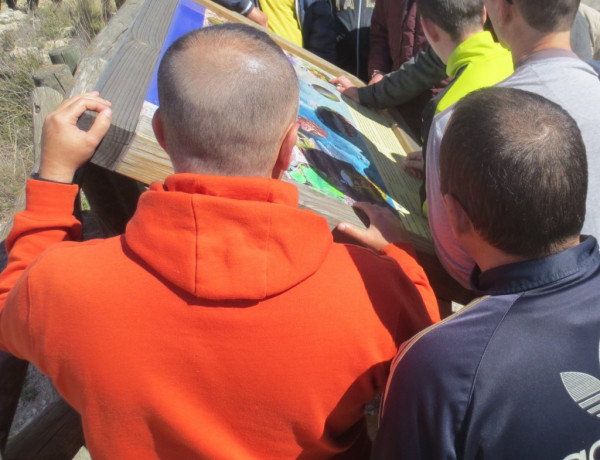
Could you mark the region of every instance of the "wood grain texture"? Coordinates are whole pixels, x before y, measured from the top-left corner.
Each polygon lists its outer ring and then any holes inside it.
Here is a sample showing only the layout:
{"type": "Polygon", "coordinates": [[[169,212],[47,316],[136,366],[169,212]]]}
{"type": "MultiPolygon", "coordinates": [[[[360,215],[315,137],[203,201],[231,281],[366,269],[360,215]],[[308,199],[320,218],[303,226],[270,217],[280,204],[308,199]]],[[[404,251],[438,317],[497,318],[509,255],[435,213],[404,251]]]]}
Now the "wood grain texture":
{"type": "Polygon", "coordinates": [[[32,117],[33,137],[33,142],[34,162],[33,171],[38,171],[41,155],[41,138],[43,126],[46,116],[57,108],[63,100],[63,94],[51,88],[45,87],[41,87],[33,89],[31,96],[32,117]]]}
{"type": "MultiPolygon", "coordinates": [[[[95,86],[102,96],[112,102],[113,114],[111,127],[99,147],[92,161],[96,164],[109,169],[113,169],[127,149],[136,126],[143,100],[146,94],[165,37],[177,2],[169,0],[147,0],[140,8],[133,22],[128,29],[95,86]]],[[[95,115],[88,112],[80,120],[80,126],[85,129],[92,124],[95,115]]]]}
{"type": "Polygon", "coordinates": [[[81,43],[77,42],[71,44],[53,49],[48,52],[50,59],[53,64],[63,64],[67,65],[72,73],[74,73],[81,58],[83,52],[81,43]]]}
{"type": "Polygon", "coordinates": [[[122,40],[129,30],[145,0],[129,0],[126,4],[122,6],[112,18],[105,28],[96,36],[84,53],[75,73],[75,85],[72,90],[71,95],[87,92],[93,89],[98,82],[102,73],[105,69],[107,64],[116,52],[122,40]]]}
{"type": "Polygon", "coordinates": [[[73,458],[84,444],[84,439],[80,416],[61,398],[45,409],[36,420],[28,425],[18,434],[12,437],[8,442],[3,456],[4,460],[63,460],[73,458]]]}
{"type": "Polygon", "coordinates": [[[69,94],[73,87],[75,82],[69,66],[65,64],[54,64],[52,65],[44,66],[34,71],[32,75],[35,87],[50,87],[62,94],[69,94]]]}

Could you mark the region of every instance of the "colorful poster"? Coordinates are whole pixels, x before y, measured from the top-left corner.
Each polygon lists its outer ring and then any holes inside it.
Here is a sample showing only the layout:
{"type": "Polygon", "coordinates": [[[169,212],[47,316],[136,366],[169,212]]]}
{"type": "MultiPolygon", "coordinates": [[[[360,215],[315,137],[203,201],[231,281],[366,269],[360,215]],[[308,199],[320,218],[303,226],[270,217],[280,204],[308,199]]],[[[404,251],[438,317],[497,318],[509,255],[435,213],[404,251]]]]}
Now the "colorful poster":
{"type": "Polygon", "coordinates": [[[287,53],[297,73],[300,87],[300,99],[298,121],[300,126],[298,140],[291,166],[287,173],[289,177],[297,182],[308,185],[324,194],[349,204],[359,201],[386,203],[399,211],[404,211],[403,207],[393,201],[387,193],[385,184],[371,158],[366,143],[370,141],[361,134],[354,121],[348,106],[334,86],[328,82],[333,76],[327,74],[302,58],[287,53]]]}
{"type": "MultiPolygon", "coordinates": [[[[418,192],[419,182],[402,170],[398,162],[406,155],[393,131],[391,118],[369,110],[343,97],[329,81],[334,77],[313,63],[293,52],[293,47],[282,45],[298,76],[300,95],[298,121],[300,125],[297,144],[286,177],[302,187],[308,187],[324,195],[349,205],[357,201],[368,201],[389,206],[397,212],[410,232],[428,240],[430,235],[426,218],[422,215],[418,192]]],[[[230,21],[193,0],[180,0],[176,9],[160,55],[180,36],[194,29],[230,21]]],[[[158,105],[155,70],[143,107],[138,132],[144,130],[158,105]]],[[[131,148],[136,148],[135,139],[131,148]]]]}

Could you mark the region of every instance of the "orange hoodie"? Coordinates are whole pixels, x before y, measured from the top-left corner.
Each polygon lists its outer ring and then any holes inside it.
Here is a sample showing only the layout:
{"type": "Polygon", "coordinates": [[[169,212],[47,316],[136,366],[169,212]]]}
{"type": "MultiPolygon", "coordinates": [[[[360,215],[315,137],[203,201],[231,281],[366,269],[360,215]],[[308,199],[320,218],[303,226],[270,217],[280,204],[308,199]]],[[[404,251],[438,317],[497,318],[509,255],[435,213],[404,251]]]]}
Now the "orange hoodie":
{"type": "Polygon", "coordinates": [[[124,235],[106,240],[56,243],[79,238],[79,223],[70,215],[77,187],[29,180],[27,210],[17,215],[8,241],[9,265],[0,277],[0,347],[32,362],[53,379],[59,392],[82,416],[87,445],[94,459],[208,458],[212,459],[327,458],[342,452],[353,458],[368,456],[369,444],[362,415],[365,403],[384,388],[390,363],[400,343],[431,323],[427,309],[437,320],[437,305],[426,278],[408,245],[388,246],[383,256],[357,246],[334,244],[325,220],[311,212],[297,209],[297,189],[291,185],[273,179],[219,177],[184,174],[170,176],[164,184],[154,184],[140,199],[138,208],[124,235]]]}

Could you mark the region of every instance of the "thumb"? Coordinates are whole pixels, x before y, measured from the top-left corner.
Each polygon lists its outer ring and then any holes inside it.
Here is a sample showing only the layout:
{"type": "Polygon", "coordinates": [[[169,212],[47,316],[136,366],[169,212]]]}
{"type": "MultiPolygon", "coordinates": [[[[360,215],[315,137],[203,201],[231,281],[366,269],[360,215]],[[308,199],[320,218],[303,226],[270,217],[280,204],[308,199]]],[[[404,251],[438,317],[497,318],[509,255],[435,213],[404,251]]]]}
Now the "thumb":
{"type": "Polygon", "coordinates": [[[91,127],[88,131],[88,135],[91,141],[98,145],[109,129],[111,125],[112,117],[112,109],[106,109],[101,112],[98,115],[95,119],[91,127]]]}
{"type": "Polygon", "coordinates": [[[367,230],[361,228],[349,223],[343,222],[337,225],[338,231],[356,240],[361,243],[365,244],[367,239],[367,230]]]}

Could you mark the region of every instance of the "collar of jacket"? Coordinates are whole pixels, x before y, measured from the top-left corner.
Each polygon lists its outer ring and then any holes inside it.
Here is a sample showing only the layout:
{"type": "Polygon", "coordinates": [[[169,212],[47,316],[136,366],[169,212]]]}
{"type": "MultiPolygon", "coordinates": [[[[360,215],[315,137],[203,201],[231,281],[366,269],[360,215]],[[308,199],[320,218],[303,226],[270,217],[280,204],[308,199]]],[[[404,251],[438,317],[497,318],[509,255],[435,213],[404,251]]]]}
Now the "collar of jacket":
{"type": "Polygon", "coordinates": [[[449,57],[446,68],[447,75],[451,77],[455,77],[461,68],[468,63],[476,61],[480,59],[489,59],[491,55],[502,53],[510,54],[510,52],[498,43],[494,41],[492,34],[488,31],[483,31],[472,35],[460,44],[449,57]]]}
{"type": "Polygon", "coordinates": [[[482,273],[476,266],[471,276],[471,286],[477,293],[491,295],[499,295],[515,293],[539,288],[554,282],[571,278],[578,278],[586,275],[588,270],[599,267],[600,257],[598,244],[595,238],[590,236],[582,236],[579,244],[563,251],[543,258],[509,264],[491,269],[482,273]]]}
{"type": "Polygon", "coordinates": [[[564,49],[554,49],[550,49],[542,50],[532,54],[518,62],[515,66],[515,70],[519,68],[530,64],[534,62],[540,61],[544,61],[548,59],[559,58],[573,58],[579,60],[581,59],[572,51],[564,49]]]}
{"type": "Polygon", "coordinates": [[[159,277],[197,297],[215,300],[260,299],[282,292],[309,277],[322,265],[332,244],[332,238],[326,220],[312,212],[297,209],[298,192],[295,186],[275,179],[252,177],[232,177],[185,174],[175,174],[167,178],[164,184],[154,183],[140,198],[136,212],[126,229],[125,243],[140,262],[150,267],[159,277]]]}

